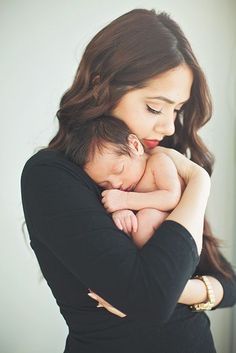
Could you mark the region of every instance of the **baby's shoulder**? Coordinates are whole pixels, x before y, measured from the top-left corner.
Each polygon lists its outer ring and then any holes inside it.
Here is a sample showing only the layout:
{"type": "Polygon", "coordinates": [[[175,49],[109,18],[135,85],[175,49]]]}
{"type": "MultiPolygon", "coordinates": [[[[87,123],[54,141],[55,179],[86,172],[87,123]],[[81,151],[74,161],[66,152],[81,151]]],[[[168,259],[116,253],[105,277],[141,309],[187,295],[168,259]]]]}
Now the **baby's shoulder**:
{"type": "Polygon", "coordinates": [[[172,160],[168,155],[163,152],[159,152],[159,151],[150,156],[147,163],[147,169],[151,171],[154,175],[155,174],[158,172],[159,176],[161,172],[162,173],[165,175],[166,172],[170,172],[176,170],[176,168],[173,161],[172,160]]]}
{"type": "Polygon", "coordinates": [[[152,165],[157,165],[157,163],[166,163],[170,161],[170,157],[165,154],[164,152],[158,151],[153,154],[149,156],[148,155],[148,159],[147,163],[151,166],[152,165]]]}

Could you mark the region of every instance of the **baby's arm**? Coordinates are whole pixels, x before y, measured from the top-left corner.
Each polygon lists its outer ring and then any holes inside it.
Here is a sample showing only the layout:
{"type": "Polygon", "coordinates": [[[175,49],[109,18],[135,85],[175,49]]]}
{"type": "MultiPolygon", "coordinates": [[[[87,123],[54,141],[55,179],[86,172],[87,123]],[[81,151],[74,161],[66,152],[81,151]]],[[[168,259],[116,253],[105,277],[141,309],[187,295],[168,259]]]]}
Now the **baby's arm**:
{"type": "Polygon", "coordinates": [[[129,192],[127,196],[127,208],[134,210],[140,210],[144,208],[153,208],[157,209],[161,211],[169,211],[176,207],[181,197],[183,185],[178,174],[175,166],[173,162],[170,157],[165,154],[160,152],[155,154],[150,157],[147,163],[147,167],[151,170],[157,189],[156,191],[141,193],[143,192],[129,192]]]}
{"type": "MultiPolygon", "coordinates": [[[[158,189],[156,197],[160,196],[160,191],[165,191],[165,194],[162,193],[161,197],[165,197],[169,198],[167,202],[173,202],[173,208],[177,205],[184,187],[184,183],[179,177],[175,168],[169,158],[164,158],[167,156],[158,155],[150,161],[149,168],[151,168],[151,171],[158,189]]],[[[133,240],[137,247],[141,248],[151,237],[154,233],[154,232],[161,224],[165,219],[168,216],[169,212],[165,212],[160,210],[156,208],[143,208],[137,212],[136,216],[138,221],[138,228],[136,232],[133,231],[131,234],[133,240]]]]}
{"type": "Polygon", "coordinates": [[[131,237],[133,241],[138,248],[142,248],[145,243],[150,239],[154,232],[161,224],[169,214],[169,212],[164,212],[156,209],[146,208],[137,212],[136,216],[133,211],[129,210],[119,210],[112,213],[112,217],[114,222],[119,229],[124,231],[127,235],[131,237]]]}
{"type": "MultiPolygon", "coordinates": [[[[143,193],[139,192],[130,192],[126,193],[127,197],[127,208],[132,209],[137,209],[139,210],[135,216],[131,210],[126,209],[115,211],[112,216],[116,225],[127,234],[132,236],[132,238],[137,247],[141,248],[150,238],[153,234],[154,230],[158,228],[168,215],[170,210],[176,206],[180,200],[183,184],[177,173],[176,167],[170,158],[165,154],[161,153],[157,153],[150,157],[147,163],[146,172],[151,173],[155,182],[157,190],[150,192],[143,193]],[[131,202],[133,202],[132,197],[138,195],[137,200],[137,205],[132,206],[129,202],[129,194],[130,196],[131,202]]],[[[121,200],[119,193],[117,196],[120,202],[121,200]]],[[[115,204],[115,199],[113,201],[115,204]]]]}
{"type": "Polygon", "coordinates": [[[102,193],[102,202],[107,211],[111,213],[117,210],[127,209],[136,210],[140,210],[144,208],[154,208],[164,212],[173,210],[177,205],[181,197],[181,195],[185,186],[183,181],[178,174],[175,166],[171,158],[162,152],[157,152],[151,156],[147,162],[145,174],[146,172],[152,173],[152,178],[155,183],[156,190],[149,192],[128,192],[115,189],[105,190],[102,193]]]}
{"type": "Polygon", "coordinates": [[[145,208],[143,209],[138,211],[136,215],[137,219],[138,226],[137,231],[132,231],[131,234],[132,239],[135,244],[138,248],[142,248],[147,241],[153,236],[154,232],[163,222],[169,214],[169,212],[165,212],[157,210],[158,209],[149,208],[145,208]]]}

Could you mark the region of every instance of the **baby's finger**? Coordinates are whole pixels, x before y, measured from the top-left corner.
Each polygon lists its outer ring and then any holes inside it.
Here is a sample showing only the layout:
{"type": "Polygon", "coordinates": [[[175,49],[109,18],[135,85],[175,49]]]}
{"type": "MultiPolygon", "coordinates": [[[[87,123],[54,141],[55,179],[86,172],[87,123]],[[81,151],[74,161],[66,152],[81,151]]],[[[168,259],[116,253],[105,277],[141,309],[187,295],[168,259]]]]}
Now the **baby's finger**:
{"type": "Polygon", "coordinates": [[[130,215],[128,215],[125,219],[126,228],[128,233],[130,233],[132,229],[132,224],[130,215]]]}
{"type": "Polygon", "coordinates": [[[138,223],[136,215],[132,214],[131,217],[132,226],[133,232],[137,232],[138,228],[138,223]]]}
{"type": "Polygon", "coordinates": [[[121,230],[123,230],[123,227],[119,218],[115,218],[114,223],[115,221],[116,226],[121,230]]]}
{"type": "Polygon", "coordinates": [[[128,233],[127,226],[125,221],[123,219],[122,222],[123,230],[127,235],[128,233]]]}

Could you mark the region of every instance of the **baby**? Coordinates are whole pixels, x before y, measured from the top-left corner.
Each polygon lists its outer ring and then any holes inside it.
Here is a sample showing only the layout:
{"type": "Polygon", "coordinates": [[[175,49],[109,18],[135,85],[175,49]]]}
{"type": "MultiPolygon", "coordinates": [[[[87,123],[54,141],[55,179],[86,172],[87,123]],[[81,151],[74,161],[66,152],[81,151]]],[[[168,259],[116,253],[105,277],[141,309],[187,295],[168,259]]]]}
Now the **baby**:
{"type": "Polygon", "coordinates": [[[144,150],[143,146],[136,135],[132,134],[127,125],[119,119],[113,117],[101,116],[86,123],[83,132],[83,138],[86,143],[85,154],[87,153],[83,167],[86,173],[101,187],[105,189],[102,193],[102,202],[107,211],[112,214],[113,220],[117,227],[122,230],[132,238],[137,247],[141,248],[149,239],[171,211],[178,204],[184,187],[184,183],[178,174],[175,166],[171,159],[164,153],[158,152],[150,156],[144,150]]]}

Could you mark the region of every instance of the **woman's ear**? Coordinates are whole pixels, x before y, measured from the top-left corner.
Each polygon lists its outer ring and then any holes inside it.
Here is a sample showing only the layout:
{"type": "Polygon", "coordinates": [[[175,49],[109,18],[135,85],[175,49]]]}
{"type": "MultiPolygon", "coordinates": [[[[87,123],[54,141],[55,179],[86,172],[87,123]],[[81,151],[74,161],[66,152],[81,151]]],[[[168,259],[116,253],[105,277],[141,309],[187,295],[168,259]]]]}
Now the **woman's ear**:
{"type": "Polygon", "coordinates": [[[129,146],[134,154],[138,156],[139,156],[143,155],[144,151],[144,149],[141,143],[136,135],[132,134],[131,133],[128,137],[128,140],[129,146]]]}

